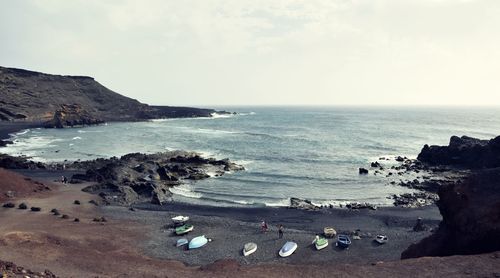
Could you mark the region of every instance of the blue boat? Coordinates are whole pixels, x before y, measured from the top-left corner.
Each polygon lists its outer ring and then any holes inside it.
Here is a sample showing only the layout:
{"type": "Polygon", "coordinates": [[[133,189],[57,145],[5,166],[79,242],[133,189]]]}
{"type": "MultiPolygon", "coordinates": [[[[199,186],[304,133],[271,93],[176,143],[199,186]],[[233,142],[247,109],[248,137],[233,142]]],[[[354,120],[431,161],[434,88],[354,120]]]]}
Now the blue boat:
{"type": "Polygon", "coordinates": [[[351,246],[351,241],[349,237],[346,235],[339,235],[337,240],[337,244],[336,245],[341,248],[349,248],[350,244],[351,246]]]}
{"type": "Polygon", "coordinates": [[[204,235],[193,238],[191,241],[190,241],[188,246],[190,250],[191,249],[194,249],[199,248],[205,245],[208,241],[208,240],[204,235]]]}
{"type": "Polygon", "coordinates": [[[180,238],[182,239],[178,239],[176,245],[177,247],[182,246],[188,244],[189,241],[185,238],[180,238]]]}

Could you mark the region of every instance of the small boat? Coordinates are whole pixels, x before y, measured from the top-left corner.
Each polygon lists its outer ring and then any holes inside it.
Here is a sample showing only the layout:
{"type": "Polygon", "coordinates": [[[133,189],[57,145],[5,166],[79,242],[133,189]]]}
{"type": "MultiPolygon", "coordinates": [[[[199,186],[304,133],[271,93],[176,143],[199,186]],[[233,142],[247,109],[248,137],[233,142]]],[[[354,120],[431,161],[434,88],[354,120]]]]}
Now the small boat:
{"type": "Polygon", "coordinates": [[[320,250],[328,246],[328,240],[326,238],[322,237],[316,236],[312,243],[314,244],[317,250],[320,250]]]}
{"type": "Polygon", "coordinates": [[[330,227],[325,227],[324,229],[324,233],[325,237],[332,238],[336,236],[337,234],[336,230],[334,228],[330,227]]]}
{"type": "Polygon", "coordinates": [[[189,243],[188,239],[184,238],[180,238],[182,239],[178,239],[176,243],[176,246],[179,247],[185,245],[189,243]]]}
{"type": "Polygon", "coordinates": [[[253,253],[257,250],[257,244],[252,242],[245,244],[243,250],[243,255],[246,256],[247,256],[253,253]]]}
{"type": "Polygon", "coordinates": [[[189,217],[187,216],[182,216],[181,215],[171,218],[174,223],[183,223],[188,221],[189,219],[189,217]]]}
{"type": "Polygon", "coordinates": [[[177,235],[181,235],[186,234],[194,230],[194,226],[189,224],[185,224],[185,225],[180,226],[176,228],[175,227],[175,232],[177,235]]]}
{"type": "Polygon", "coordinates": [[[375,239],[374,239],[377,243],[382,244],[383,244],[387,243],[388,239],[388,237],[384,235],[377,235],[375,239]]]}
{"type": "Polygon", "coordinates": [[[282,257],[287,257],[294,253],[294,252],[297,248],[298,247],[296,243],[294,242],[286,242],[283,246],[279,252],[279,255],[282,257]]]}
{"type": "Polygon", "coordinates": [[[199,248],[207,244],[208,240],[205,236],[206,235],[201,235],[203,236],[199,236],[192,239],[191,240],[188,245],[189,249],[194,249],[199,248]]]}
{"type": "Polygon", "coordinates": [[[349,248],[350,244],[351,246],[351,241],[349,237],[346,235],[339,235],[337,241],[336,245],[341,248],[349,248]]]}

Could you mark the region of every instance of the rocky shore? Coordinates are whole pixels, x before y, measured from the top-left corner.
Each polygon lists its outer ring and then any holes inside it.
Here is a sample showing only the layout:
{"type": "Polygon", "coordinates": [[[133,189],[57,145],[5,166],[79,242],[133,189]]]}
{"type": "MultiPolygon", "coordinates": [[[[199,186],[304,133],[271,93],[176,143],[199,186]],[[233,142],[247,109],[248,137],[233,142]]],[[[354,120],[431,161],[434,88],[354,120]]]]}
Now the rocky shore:
{"type": "Polygon", "coordinates": [[[236,164],[227,159],[219,160],[212,158],[204,158],[195,152],[173,151],[164,153],[148,154],[135,153],[125,155],[119,158],[114,157],[109,159],[97,159],[92,161],[76,162],[67,166],[68,169],[86,169],[85,174],[76,174],[71,177],[70,183],[93,182],[97,184],[84,188],[84,191],[94,194],[98,194],[106,204],[117,204],[127,206],[142,202],[149,202],[160,205],[171,200],[172,194],[169,189],[182,183],[187,183],[216,176],[221,176],[228,172],[244,170],[244,167],[236,164]]]}
{"type": "Polygon", "coordinates": [[[470,168],[473,172],[462,181],[443,185],[438,188],[439,200],[437,204],[443,217],[441,224],[434,234],[418,243],[411,246],[402,254],[402,258],[410,258],[426,256],[445,256],[459,254],[477,254],[500,250],[500,136],[490,140],[480,140],[464,136],[460,137],[452,137],[449,146],[425,146],[419,156],[420,160],[433,165],[442,165],[463,168],[470,168]]]}

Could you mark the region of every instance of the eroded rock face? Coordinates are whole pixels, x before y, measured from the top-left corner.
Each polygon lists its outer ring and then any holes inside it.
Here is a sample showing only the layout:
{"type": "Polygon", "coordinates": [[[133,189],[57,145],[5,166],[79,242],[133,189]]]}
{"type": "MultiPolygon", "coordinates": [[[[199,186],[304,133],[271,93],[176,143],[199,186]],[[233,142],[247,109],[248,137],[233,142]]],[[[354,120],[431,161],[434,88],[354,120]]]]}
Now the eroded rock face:
{"type": "Polygon", "coordinates": [[[418,160],[431,165],[452,165],[461,166],[473,169],[489,168],[500,167],[500,136],[490,140],[482,140],[465,136],[460,137],[454,136],[451,138],[448,146],[431,146],[425,145],[418,156],[418,160]]]}
{"type": "Polygon", "coordinates": [[[214,173],[221,175],[228,171],[235,171],[244,170],[243,167],[227,160],[218,160],[211,158],[203,158],[199,154],[191,152],[176,151],[167,153],[147,154],[135,153],[126,155],[119,158],[101,159],[75,163],[69,167],[87,169],[86,174],[77,174],[72,177],[72,182],[78,182],[78,180],[98,182],[98,184],[85,188],[84,191],[97,194],[107,203],[111,204],[128,205],[141,202],[151,202],[157,204],[162,204],[171,200],[172,196],[170,188],[180,184],[210,177],[207,173],[214,173]]]}
{"type": "Polygon", "coordinates": [[[39,123],[44,123],[50,127],[59,127],[94,124],[104,121],[134,121],[161,118],[196,117],[211,117],[213,113],[226,114],[230,112],[208,109],[202,109],[186,107],[160,106],[152,106],[124,96],[110,90],[99,83],[91,77],[85,76],[69,76],[48,74],[20,69],[0,67],[0,121],[15,121],[39,123]]]}
{"type": "Polygon", "coordinates": [[[411,245],[402,255],[402,259],[426,256],[437,256],[477,254],[500,250],[500,168],[477,171],[466,180],[459,183],[443,185],[438,192],[440,199],[437,203],[443,218],[438,230],[431,236],[416,244],[411,245]]]}
{"type": "Polygon", "coordinates": [[[77,126],[81,126],[94,125],[104,123],[103,119],[96,118],[91,115],[88,111],[84,109],[78,104],[62,104],[59,109],[55,111],[53,119],[45,123],[44,126],[48,128],[60,128],[77,126]]]}

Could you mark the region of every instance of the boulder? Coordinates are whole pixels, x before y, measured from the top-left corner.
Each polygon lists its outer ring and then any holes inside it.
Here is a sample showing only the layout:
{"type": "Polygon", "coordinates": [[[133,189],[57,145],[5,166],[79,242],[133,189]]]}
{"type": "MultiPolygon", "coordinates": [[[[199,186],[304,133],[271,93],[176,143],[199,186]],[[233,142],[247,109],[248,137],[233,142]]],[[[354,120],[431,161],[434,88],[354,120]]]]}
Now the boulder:
{"type": "Polygon", "coordinates": [[[41,208],[39,207],[31,207],[31,211],[36,212],[42,211],[41,210],[41,208]]]}
{"type": "Polygon", "coordinates": [[[320,209],[320,207],[313,204],[312,203],[310,200],[303,199],[292,197],[290,200],[290,208],[300,209],[307,210],[316,210],[320,209]]]}
{"type": "Polygon", "coordinates": [[[15,204],[10,202],[3,204],[3,207],[6,208],[14,208],[15,206],[15,204]]]}
{"type": "Polygon", "coordinates": [[[359,168],[359,174],[364,175],[364,174],[368,174],[369,172],[367,169],[363,168],[359,168]]]}
{"type": "Polygon", "coordinates": [[[23,210],[28,209],[28,206],[24,203],[20,203],[22,204],[19,204],[18,208],[23,210]]]}

